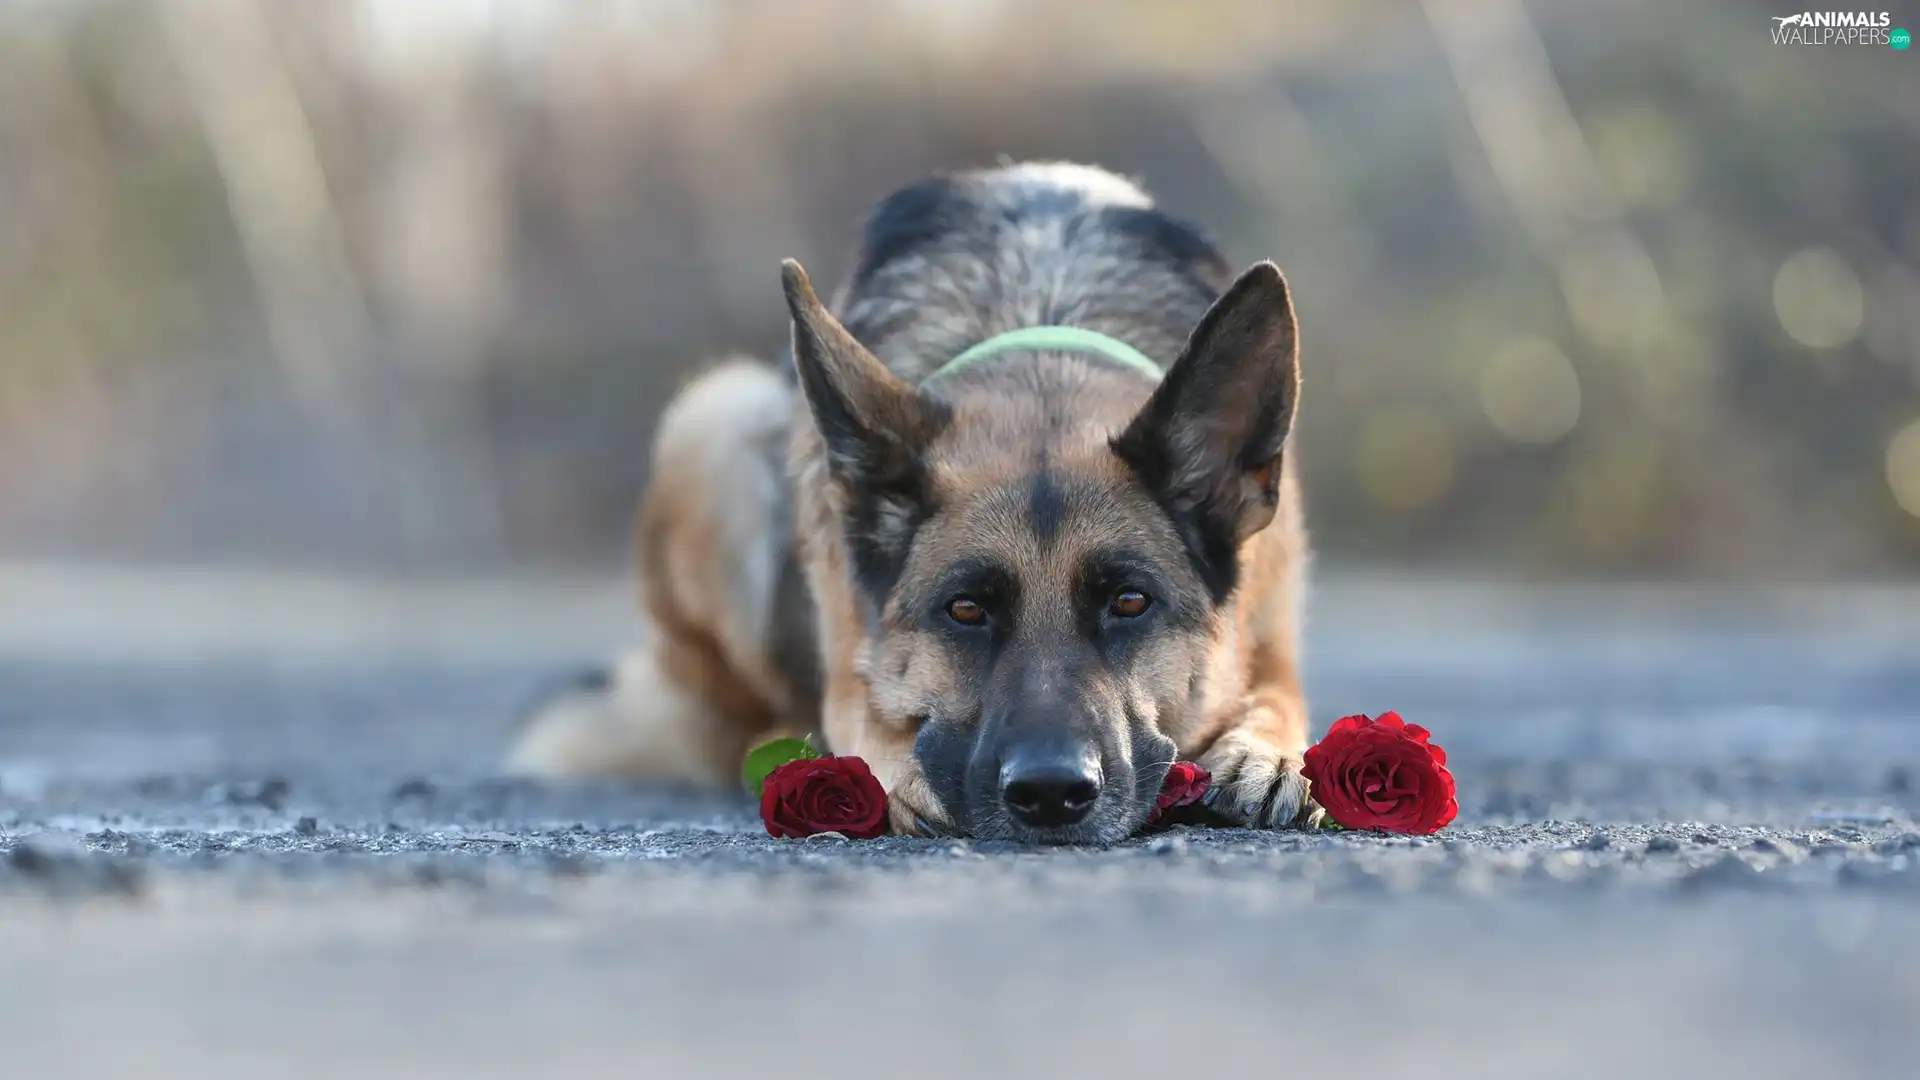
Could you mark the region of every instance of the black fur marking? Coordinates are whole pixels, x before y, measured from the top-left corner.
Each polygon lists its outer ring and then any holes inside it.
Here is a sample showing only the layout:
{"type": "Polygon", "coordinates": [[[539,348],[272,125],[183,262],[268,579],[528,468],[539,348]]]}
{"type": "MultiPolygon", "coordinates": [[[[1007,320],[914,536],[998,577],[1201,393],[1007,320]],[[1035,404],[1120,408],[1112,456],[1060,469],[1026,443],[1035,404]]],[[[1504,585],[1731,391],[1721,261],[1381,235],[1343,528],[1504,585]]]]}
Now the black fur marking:
{"type": "Polygon", "coordinates": [[[1203,581],[1216,605],[1224,605],[1237,587],[1240,569],[1237,549],[1230,539],[1229,526],[1205,514],[1177,515],[1169,512],[1187,548],[1191,566],[1203,581]]]}
{"type": "Polygon", "coordinates": [[[967,219],[975,206],[965,195],[960,184],[951,177],[936,176],[900,188],[877,204],[864,229],[860,256],[852,279],[856,288],[866,283],[876,271],[890,262],[949,239],[956,234],[965,232],[967,219]]]}
{"type": "Polygon", "coordinates": [[[915,738],[913,755],[934,794],[955,820],[955,824],[965,827],[972,815],[967,788],[968,765],[973,755],[977,738],[977,717],[934,717],[922,725],[915,738]]]}
{"type": "Polygon", "coordinates": [[[1033,185],[1022,189],[1020,201],[1005,208],[1001,214],[1007,224],[1016,226],[1033,220],[1072,217],[1080,214],[1088,208],[1086,194],[1077,188],[1033,185]]]}
{"type": "Polygon", "coordinates": [[[917,484],[896,494],[854,490],[850,493],[845,533],[855,584],[877,609],[890,594],[901,577],[914,536],[937,509],[923,496],[917,484]],[[900,524],[898,517],[900,507],[906,509],[906,521],[900,524]],[[883,530],[883,517],[890,521],[883,530]]]}
{"type": "Polygon", "coordinates": [[[1203,597],[1168,573],[1164,560],[1129,547],[1090,553],[1081,564],[1076,585],[1076,603],[1081,609],[1094,615],[1103,615],[1115,595],[1125,589],[1136,589],[1146,594],[1152,603],[1147,616],[1121,621],[1122,625],[1146,625],[1144,619],[1166,620],[1183,629],[1195,631],[1204,627],[1207,603],[1211,596],[1203,597]]]}
{"type": "Polygon", "coordinates": [[[1123,549],[1089,554],[1081,564],[1075,584],[1076,623],[1082,637],[1096,645],[1110,666],[1120,666],[1136,643],[1159,628],[1193,632],[1202,628],[1213,601],[1210,585],[1206,597],[1168,576],[1162,561],[1135,550],[1123,549]],[[1108,613],[1114,597],[1126,589],[1137,589],[1148,597],[1151,605],[1143,615],[1127,619],[1108,613]]]}
{"type": "Polygon", "coordinates": [[[1124,236],[1135,242],[1143,259],[1174,268],[1190,283],[1201,302],[1214,301],[1232,278],[1232,268],[1210,236],[1194,222],[1153,207],[1105,206],[1090,203],[1088,193],[1076,187],[1033,184],[1014,188],[1015,199],[1008,203],[1003,180],[995,174],[934,176],[898,189],[880,202],[865,224],[851,286],[857,291],[890,262],[933,248],[970,251],[982,259],[990,259],[998,252],[997,231],[1038,220],[1065,221],[1068,241],[1084,231],[1124,236]]]}
{"type": "Polygon", "coordinates": [[[1089,222],[1104,230],[1132,237],[1138,242],[1146,255],[1174,263],[1185,272],[1200,294],[1210,301],[1218,296],[1222,282],[1231,278],[1233,269],[1207,234],[1197,225],[1161,210],[1130,207],[1106,207],[1089,214],[1089,222]]]}
{"type": "Polygon", "coordinates": [[[818,649],[814,641],[815,616],[813,600],[792,545],[788,544],[780,568],[775,591],[775,618],[770,622],[768,649],[771,661],[802,701],[818,701],[823,691],[824,677],[818,649]]]}
{"type": "Polygon", "coordinates": [[[1167,457],[1164,444],[1157,440],[1129,441],[1122,447],[1116,439],[1116,450],[1154,499],[1180,537],[1192,570],[1201,579],[1215,605],[1225,604],[1237,586],[1240,569],[1237,551],[1231,537],[1231,525],[1200,508],[1185,511],[1175,503],[1175,495],[1169,491],[1174,465],[1167,457]]]}
{"type": "Polygon", "coordinates": [[[967,558],[950,565],[926,591],[904,598],[904,608],[915,612],[920,628],[945,636],[956,651],[953,655],[969,657],[969,662],[980,664],[978,675],[983,679],[1012,639],[1019,596],[1018,582],[1004,567],[987,560],[967,558]],[[979,603],[986,612],[986,622],[979,625],[960,625],[947,614],[948,602],[963,595],[979,603]]]}
{"type": "Polygon", "coordinates": [[[1049,468],[1046,455],[1043,450],[1037,462],[1037,470],[1028,481],[1027,517],[1029,526],[1042,545],[1051,546],[1065,525],[1069,514],[1070,496],[1061,486],[1049,468]]]}
{"type": "Polygon", "coordinates": [[[983,605],[997,637],[1011,629],[1010,619],[1018,599],[1018,585],[1013,575],[995,562],[966,557],[946,567],[924,601],[936,625],[946,625],[942,612],[947,601],[956,596],[968,596],[983,605]]]}

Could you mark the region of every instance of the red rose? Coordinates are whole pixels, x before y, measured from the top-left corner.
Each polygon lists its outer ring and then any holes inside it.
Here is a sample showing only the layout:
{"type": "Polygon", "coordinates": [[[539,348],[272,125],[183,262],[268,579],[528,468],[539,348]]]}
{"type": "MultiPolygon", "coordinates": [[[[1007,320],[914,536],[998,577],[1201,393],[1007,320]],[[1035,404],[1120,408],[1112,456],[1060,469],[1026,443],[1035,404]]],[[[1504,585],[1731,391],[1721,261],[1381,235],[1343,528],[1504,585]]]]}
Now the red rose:
{"type": "Polygon", "coordinates": [[[1339,719],[1316,745],[1306,750],[1303,775],[1310,783],[1312,796],[1342,827],[1427,835],[1449,824],[1457,814],[1454,779],[1446,767],[1447,755],[1441,747],[1429,743],[1430,732],[1421,726],[1406,724],[1396,712],[1389,711],[1374,720],[1360,714],[1339,719]]]}
{"type": "Polygon", "coordinates": [[[1169,808],[1190,805],[1197,802],[1209,791],[1211,781],[1210,774],[1206,769],[1194,762],[1176,762],[1169,770],[1164,780],[1162,789],[1157,797],[1155,806],[1148,816],[1145,824],[1152,825],[1158,822],[1169,808]]]}
{"type": "Polygon", "coordinates": [[[852,838],[871,839],[885,833],[887,822],[887,795],[864,761],[857,757],[815,757],[790,761],[773,770],[766,778],[761,799],[761,815],[768,833],[775,838],[798,838],[825,832],[838,832],[852,838]]]}

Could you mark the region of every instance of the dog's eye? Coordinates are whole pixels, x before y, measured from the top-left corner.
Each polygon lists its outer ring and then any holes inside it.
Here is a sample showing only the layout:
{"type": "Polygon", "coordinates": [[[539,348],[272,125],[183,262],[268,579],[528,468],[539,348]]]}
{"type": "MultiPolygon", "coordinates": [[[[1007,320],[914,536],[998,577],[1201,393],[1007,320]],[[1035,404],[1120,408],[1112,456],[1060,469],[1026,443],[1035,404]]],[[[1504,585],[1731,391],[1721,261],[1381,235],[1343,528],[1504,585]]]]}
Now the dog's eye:
{"type": "Polygon", "coordinates": [[[958,597],[949,602],[946,609],[949,616],[957,623],[970,626],[979,625],[985,621],[986,615],[984,608],[979,602],[967,597],[958,597]]]}
{"type": "Polygon", "coordinates": [[[1123,618],[1136,618],[1144,614],[1150,607],[1151,601],[1145,594],[1135,590],[1128,589],[1122,591],[1115,596],[1110,606],[1111,614],[1123,618]]]}

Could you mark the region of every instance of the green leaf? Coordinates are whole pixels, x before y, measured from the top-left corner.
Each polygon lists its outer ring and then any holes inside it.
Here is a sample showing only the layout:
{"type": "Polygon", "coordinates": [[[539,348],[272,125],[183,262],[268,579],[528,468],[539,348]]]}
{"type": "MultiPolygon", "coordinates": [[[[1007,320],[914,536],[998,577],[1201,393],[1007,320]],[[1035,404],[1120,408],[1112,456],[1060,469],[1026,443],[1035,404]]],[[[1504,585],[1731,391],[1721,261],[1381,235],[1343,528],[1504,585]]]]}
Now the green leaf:
{"type": "Polygon", "coordinates": [[[748,752],[743,763],[743,778],[745,785],[755,798],[761,797],[766,779],[776,768],[795,760],[818,758],[822,756],[812,745],[811,736],[801,738],[779,738],[759,745],[748,752]]]}
{"type": "Polygon", "coordinates": [[[1344,827],[1329,815],[1323,817],[1319,825],[1320,831],[1330,831],[1337,832],[1346,831],[1344,827]]]}

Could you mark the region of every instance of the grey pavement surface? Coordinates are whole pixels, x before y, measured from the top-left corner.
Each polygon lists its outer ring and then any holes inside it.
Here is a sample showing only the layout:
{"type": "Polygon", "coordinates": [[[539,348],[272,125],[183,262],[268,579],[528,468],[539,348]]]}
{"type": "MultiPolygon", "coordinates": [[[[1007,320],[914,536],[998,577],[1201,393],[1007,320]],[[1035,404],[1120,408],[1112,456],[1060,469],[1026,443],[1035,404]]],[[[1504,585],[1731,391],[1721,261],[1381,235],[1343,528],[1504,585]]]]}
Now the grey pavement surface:
{"type": "Polygon", "coordinates": [[[1499,586],[1331,574],[1311,604],[1307,674],[1318,729],[1343,712],[1398,708],[1449,749],[1463,808],[1457,824],[1432,839],[1182,829],[1104,850],[1045,851],[954,841],[771,841],[740,795],[608,785],[540,786],[491,775],[521,706],[545,684],[635,632],[617,580],[425,585],[0,566],[0,1077],[917,1076],[1163,1076],[1195,1070],[1294,1076],[1384,1070],[1437,1077],[1914,1077],[1920,1068],[1920,591],[1903,586],[1771,590],[1499,586]]]}

